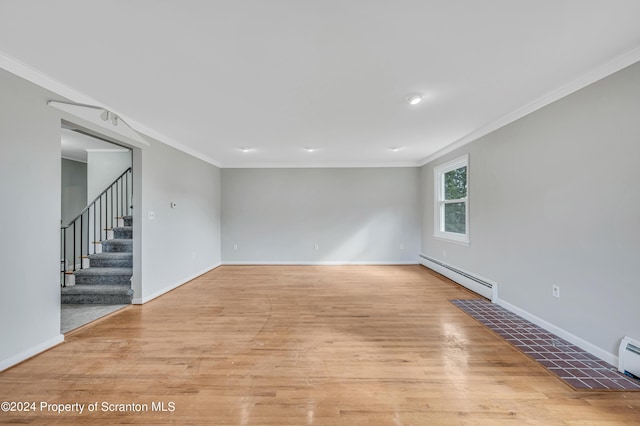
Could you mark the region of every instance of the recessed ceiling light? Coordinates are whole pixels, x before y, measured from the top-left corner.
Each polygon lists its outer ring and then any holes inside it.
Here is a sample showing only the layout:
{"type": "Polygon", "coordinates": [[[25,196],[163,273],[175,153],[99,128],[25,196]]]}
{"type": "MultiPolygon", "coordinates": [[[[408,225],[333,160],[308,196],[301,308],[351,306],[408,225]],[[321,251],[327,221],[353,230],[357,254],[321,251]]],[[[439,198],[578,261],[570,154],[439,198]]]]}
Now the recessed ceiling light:
{"type": "Polygon", "coordinates": [[[304,150],[310,153],[312,153],[318,150],[316,148],[306,147],[305,146],[304,150]]]}
{"type": "Polygon", "coordinates": [[[422,100],[422,95],[416,94],[417,95],[413,95],[408,98],[408,103],[409,101],[410,105],[415,105],[419,104],[422,100]]]}
{"type": "Polygon", "coordinates": [[[395,152],[399,151],[403,148],[399,147],[393,147],[389,148],[391,150],[389,151],[395,152]]]}
{"type": "Polygon", "coordinates": [[[239,148],[240,151],[244,153],[247,153],[253,151],[253,148],[243,147],[239,148]]]}

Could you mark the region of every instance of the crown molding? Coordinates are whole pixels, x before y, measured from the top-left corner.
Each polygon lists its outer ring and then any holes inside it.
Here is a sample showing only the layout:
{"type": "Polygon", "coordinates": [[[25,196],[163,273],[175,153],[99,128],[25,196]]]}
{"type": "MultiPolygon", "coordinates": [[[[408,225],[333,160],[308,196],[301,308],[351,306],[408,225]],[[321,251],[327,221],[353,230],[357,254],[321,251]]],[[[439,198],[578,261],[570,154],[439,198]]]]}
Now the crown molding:
{"type": "Polygon", "coordinates": [[[551,91],[529,103],[474,131],[430,155],[419,162],[420,167],[488,134],[544,107],[581,89],[623,69],[635,63],[640,61],[640,47],[637,47],[609,61],[582,75],[566,84],[551,91]]]}
{"type": "Polygon", "coordinates": [[[115,148],[113,149],[85,149],[86,152],[106,152],[113,153],[115,152],[120,153],[125,152],[129,152],[130,150],[123,148],[115,148]]]}
{"type": "Polygon", "coordinates": [[[122,118],[140,133],[203,161],[221,168],[363,168],[386,167],[420,167],[525,116],[620,70],[640,61],[640,46],[611,60],[566,84],[536,99],[455,141],[431,155],[415,162],[362,164],[358,163],[328,163],[318,164],[264,163],[260,164],[244,163],[236,163],[224,164],[134,120],[114,109],[67,85],[0,51],[0,68],[67,99],[80,103],[97,105],[114,113],[122,118]]]}
{"type": "Polygon", "coordinates": [[[139,133],[163,143],[201,160],[221,168],[221,166],[219,162],[168,137],[142,124],[122,113],[112,107],[100,102],[93,98],[30,66],[0,51],[0,68],[71,101],[75,103],[98,106],[112,112],[120,117],[139,133]]]}
{"type": "Polygon", "coordinates": [[[257,164],[251,163],[235,163],[223,164],[221,168],[226,169],[234,169],[249,168],[253,169],[270,168],[288,169],[303,168],[414,168],[419,167],[423,164],[416,162],[398,162],[394,163],[261,163],[257,164]]]}
{"type": "Polygon", "coordinates": [[[87,161],[82,160],[77,158],[73,158],[69,156],[63,155],[61,155],[61,158],[64,159],[71,161],[77,162],[85,164],[87,164],[87,161]]]}

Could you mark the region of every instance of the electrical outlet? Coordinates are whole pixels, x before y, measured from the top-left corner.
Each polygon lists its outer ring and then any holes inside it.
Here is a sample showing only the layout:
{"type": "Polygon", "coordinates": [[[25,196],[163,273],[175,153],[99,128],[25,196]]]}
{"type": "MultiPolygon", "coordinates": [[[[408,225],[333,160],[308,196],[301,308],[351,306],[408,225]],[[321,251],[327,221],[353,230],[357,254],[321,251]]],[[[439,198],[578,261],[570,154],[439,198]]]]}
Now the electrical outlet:
{"type": "Polygon", "coordinates": [[[234,244],[233,247],[234,250],[237,250],[238,249],[238,245],[236,244],[234,244]]]}
{"type": "Polygon", "coordinates": [[[315,250],[319,250],[319,244],[317,243],[315,243],[314,248],[315,250]]]}
{"type": "Polygon", "coordinates": [[[553,285],[552,287],[552,291],[553,297],[558,298],[560,298],[560,287],[557,285],[553,285]]]}
{"type": "Polygon", "coordinates": [[[149,211],[148,214],[148,218],[149,220],[153,220],[155,219],[155,215],[154,211],[149,211]]]}

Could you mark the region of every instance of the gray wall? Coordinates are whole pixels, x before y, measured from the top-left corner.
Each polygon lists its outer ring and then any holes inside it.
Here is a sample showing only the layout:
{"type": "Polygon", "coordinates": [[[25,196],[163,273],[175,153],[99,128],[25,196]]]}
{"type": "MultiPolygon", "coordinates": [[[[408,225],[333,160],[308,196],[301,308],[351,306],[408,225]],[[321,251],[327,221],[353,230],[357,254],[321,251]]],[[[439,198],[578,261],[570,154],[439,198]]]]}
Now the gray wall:
{"type": "Polygon", "coordinates": [[[143,242],[141,249],[142,261],[142,294],[134,294],[134,301],[139,302],[140,297],[143,302],[164,292],[220,264],[220,169],[161,143],[152,141],[151,146],[142,151],[141,175],[142,179],[142,205],[139,211],[143,242]],[[149,220],[149,211],[153,211],[155,216],[153,220],[149,220]],[[177,207],[171,208],[171,202],[176,202],[177,207]]]}
{"type": "Polygon", "coordinates": [[[61,163],[61,188],[62,192],[61,197],[61,208],[62,224],[65,225],[75,218],[87,205],[87,164],[82,162],[62,158],[61,163]]]}
{"type": "MultiPolygon", "coordinates": [[[[87,164],[82,162],[62,158],[61,163],[61,225],[66,226],[87,206],[87,164]]],[[[71,227],[66,231],[66,249],[61,256],[65,261],[65,268],[69,269],[75,263],[79,263],[78,257],[74,258],[74,247],[73,228],[71,227]]],[[[79,243],[80,238],[84,239],[89,237],[86,226],[81,238],[79,231],[76,241],[79,243]]]]}
{"type": "Polygon", "coordinates": [[[420,228],[418,197],[418,168],[413,168],[339,168],[335,169],[222,169],[222,258],[225,263],[280,262],[286,263],[355,262],[370,263],[417,262],[420,228]]]}
{"type": "Polygon", "coordinates": [[[132,165],[132,160],[131,151],[120,149],[114,145],[115,151],[95,150],[87,150],[87,198],[90,203],[121,175],[126,170],[132,165]]]}
{"type": "MultiPolygon", "coordinates": [[[[0,220],[3,225],[0,237],[0,267],[3,272],[3,283],[0,287],[0,323],[5,324],[0,329],[0,370],[39,352],[61,341],[60,328],[60,289],[59,284],[61,197],[61,117],[66,114],[47,106],[47,100],[61,98],[0,69],[0,195],[9,208],[0,209],[0,220]]],[[[149,147],[134,148],[134,300],[143,301],[160,294],[220,263],[220,172],[218,168],[152,140],[149,147]],[[150,208],[156,211],[156,221],[143,219],[150,208]],[[176,209],[169,209],[171,200],[179,204],[176,209]]],[[[87,130],[99,131],[86,123],[81,123],[87,130]]]]}
{"type": "Polygon", "coordinates": [[[617,354],[617,347],[624,334],[640,339],[640,285],[637,268],[640,251],[640,198],[637,186],[640,181],[640,64],[636,64],[548,106],[424,166],[421,174],[423,201],[422,252],[427,255],[497,282],[499,287],[499,298],[545,320],[611,354],[617,354]],[[470,156],[470,246],[466,247],[433,239],[433,167],[468,152],[470,156]],[[561,299],[552,298],[552,284],[560,285],[561,299]]]}
{"type": "Polygon", "coordinates": [[[33,354],[61,340],[60,328],[59,252],[60,242],[61,162],[60,121],[56,113],[46,105],[47,93],[0,69],[0,171],[0,195],[4,205],[0,210],[0,268],[2,275],[0,292],[0,369],[22,358],[33,354]]]}

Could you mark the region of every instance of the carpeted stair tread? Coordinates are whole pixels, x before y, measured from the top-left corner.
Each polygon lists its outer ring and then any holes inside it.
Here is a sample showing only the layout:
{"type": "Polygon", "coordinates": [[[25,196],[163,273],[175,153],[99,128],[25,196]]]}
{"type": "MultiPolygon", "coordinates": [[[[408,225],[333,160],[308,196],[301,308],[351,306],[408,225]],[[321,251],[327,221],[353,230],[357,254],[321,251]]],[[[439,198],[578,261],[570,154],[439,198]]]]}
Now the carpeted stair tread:
{"type": "Polygon", "coordinates": [[[133,239],[111,239],[109,240],[102,241],[102,246],[103,252],[131,252],[133,245],[133,239]]]}
{"type": "Polygon", "coordinates": [[[93,259],[107,258],[114,259],[127,259],[132,258],[133,254],[134,253],[128,252],[103,252],[101,253],[97,253],[89,255],[88,257],[90,260],[93,259]]]}
{"type": "Polygon", "coordinates": [[[75,285],[61,288],[61,301],[65,304],[103,304],[108,305],[132,303],[133,291],[131,287],[131,278],[133,274],[133,237],[132,216],[125,216],[119,224],[124,223],[124,226],[116,226],[112,228],[114,238],[101,241],[101,252],[92,254],[88,256],[90,267],[75,271],[75,285]]]}
{"type": "Polygon", "coordinates": [[[128,245],[132,244],[132,239],[126,239],[122,238],[118,239],[119,238],[113,238],[115,239],[104,240],[103,239],[102,244],[115,244],[113,245],[119,244],[128,245]]]}
{"type": "Polygon", "coordinates": [[[133,273],[131,268],[121,268],[113,267],[107,268],[95,267],[93,268],[89,267],[75,272],[75,281],[76,285],[109,285],[113,286],[122,285],[130,285],[130,281],[133,273]]]}
{"type": "Polygon", "coordinates": [[[88,275],[133,275],[133,269],[125,267],[112,267],[108,268],[87,268],[75,271],[75,276],[88,275]]]}
{"type": "Polygon", "coordinates": [[[132,304],[133,291],[130,286],[118,285],[74,285],[76,286],[65,287],[61,288],[61,302],[65,304],[132,304]]]}
{"type": "Polygon", "coordinates": [[[133,227],[131,226],[123,226],[121,227],[115,227],[113,228],[114,238],[117,239],[131,239],[132,237],[133,227]]]}
{"type": "Polygon", "coordinates": [[[133,253],[129,252],[103,252],[90,255],[88,257],[90,261],[90,265],[92,268],[123,267],[128,268],[132,267],[133,257],[133,253]]]}
{"type": "Polygon", "coordinates": [[[114,285],[73,285],[75,286],[61,287],[62,294],[129,294],[133,294],[133,290],[129,286],[121,285],[120,286],[114,285]]]}

